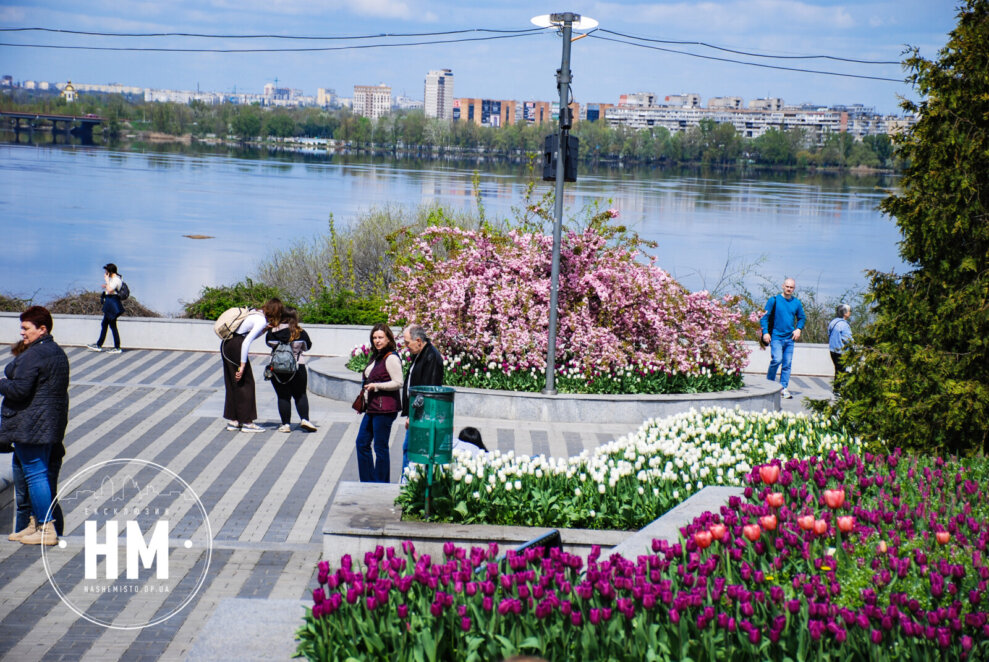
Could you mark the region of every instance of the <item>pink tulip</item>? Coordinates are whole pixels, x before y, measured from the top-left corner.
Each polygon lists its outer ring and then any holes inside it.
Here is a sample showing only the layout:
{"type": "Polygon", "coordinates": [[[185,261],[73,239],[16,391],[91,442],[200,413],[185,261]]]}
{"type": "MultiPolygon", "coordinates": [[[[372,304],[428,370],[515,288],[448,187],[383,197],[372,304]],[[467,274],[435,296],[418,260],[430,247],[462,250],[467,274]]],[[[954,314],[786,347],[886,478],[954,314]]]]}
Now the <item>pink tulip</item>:
{"type": "Polygon", "coordinates": [[[836,509],[841,507],[844,503],[845,497],[845,493],[844,489],[838,489],[836,490],[825,490],[823,495],[826,504],[829,508],[836,509]]]}
{"type": "Polygon", "coordinates": [[[751,524],[743,527],[743,534],[748,540],[753,542],[759,538],[761,534],[761,530],[759,524],[751,524]]]}
{"type": "Polygon", "coordinates": [[[759,468],[759,473],[763,483],[771,485],[776,483],[779,479],[780,469],[778,465],[764,465],[759,468]]]}

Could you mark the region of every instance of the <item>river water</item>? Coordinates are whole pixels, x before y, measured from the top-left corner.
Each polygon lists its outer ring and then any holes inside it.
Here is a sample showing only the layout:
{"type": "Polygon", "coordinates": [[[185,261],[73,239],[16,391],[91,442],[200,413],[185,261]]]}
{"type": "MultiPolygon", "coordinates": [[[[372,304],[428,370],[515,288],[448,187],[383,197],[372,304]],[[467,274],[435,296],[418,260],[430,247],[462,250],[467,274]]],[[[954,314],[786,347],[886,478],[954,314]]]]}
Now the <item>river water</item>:
{"type": "MultiPolygon", "coordinates": [[[[100,289],[103,263],[115,261],[137,299],[162,313],[176,313],[206,285],[230,284],[254,273],[257,264],[273,251],[326,230],[330,212],[341,226],[373,206],[439,204],[451,209],[472,209],[472,172],[480,170],[482,198],[488,217],[507,217],[520,202],[528,179],[524,165],[475,164],[316,154],[268,154],[238,150],[200,150],[175,146],[112,148],[97,146],[16,144],[0,144],[0,222],[4,238],[0,261],[0,292],[44,302],[74,289],[100,289]],[[190,239],[183,235],[208,235],[211,239],[190,239]]],[[[760,262],[745,284],[758,292],[764,276],[775,282],[790,274],[800,287],[811,287],[827,298],[866,286],[865,269],[903,270],[896,246],[899,236],[896,226],[876,208],[895,179],[875,176],[602,168],[580,171],[578,183],[566,185],[565,202],[568,217],[592,202],[621,211],[620,221],[656,243],[659,263],[690,289],[714,288],[725,271],[760,262]]],[[[548,190],[553,184],[539,182],[538,191],[548,190]]]]}

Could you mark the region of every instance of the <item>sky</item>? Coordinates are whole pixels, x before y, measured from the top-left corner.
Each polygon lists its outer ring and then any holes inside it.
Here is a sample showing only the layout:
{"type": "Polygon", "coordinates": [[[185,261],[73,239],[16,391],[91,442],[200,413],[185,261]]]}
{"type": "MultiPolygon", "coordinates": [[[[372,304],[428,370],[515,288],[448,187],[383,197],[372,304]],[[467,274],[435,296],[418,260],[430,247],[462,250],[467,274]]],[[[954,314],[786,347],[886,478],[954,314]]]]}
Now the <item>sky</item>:
{"type": "MultiPolygon", "coordinates": [[[[618,43],[608,39],[631,40],[613,33],[654,40],[702,42],[723,48],[777,56],[823,55],[853,59],[900,62],[906,46],[916,47],[924,57],[935,58],[956,23],[956,0],[872,0],[837,2],[830,0],[745,0],[572,2],[545,6],[530,0],[471,1],[371,0],[93,0],[86,2],[1,0],[0,28],[36,27],[93,32],[247,34],[333,37],[482,29],[512,31],[533,28],[530,19],[537,14],[572,11],[599,21],[599,30],[572,44],[573,99],[579,103],[616,103],[623,93],[652,92],[659,96],[696,92],[705,100],[717,96],[740,96],[745,100],[779,96],[787,104],[808,102],[823,106],[860,103],[884,113],[899,113],[898,97],[916,98],[900,64],[858,64],[825,59],[774,59],[739,55],[703,46],[636,41],[640,44],[721,58],[890,79],[896,82],[761,68],[618,43]]],[[[314,95],[319,87],[335,89],[340,96],[352,96],[353,84],[388,84],[393,94],[422,99],[426,71],[445,68],[453,69],[455,97],[556,101],[555,73],[561,62],[561,36],[549,29],[518,36],[459,43],[295,53],[196,53],[66,50],[12,46],[8,44],[40,44],[70,46],[198,48],[316,48],[489,37],[501,34],[476,32],[439,36],[332,41],[179,37],[107,37],[45,32],[2,32],[0,40],[0,75],[11,75],[16,81],[37,80],[99,84],[113,83],[167,89],[260,93],[269,81],[314,95]]]]}

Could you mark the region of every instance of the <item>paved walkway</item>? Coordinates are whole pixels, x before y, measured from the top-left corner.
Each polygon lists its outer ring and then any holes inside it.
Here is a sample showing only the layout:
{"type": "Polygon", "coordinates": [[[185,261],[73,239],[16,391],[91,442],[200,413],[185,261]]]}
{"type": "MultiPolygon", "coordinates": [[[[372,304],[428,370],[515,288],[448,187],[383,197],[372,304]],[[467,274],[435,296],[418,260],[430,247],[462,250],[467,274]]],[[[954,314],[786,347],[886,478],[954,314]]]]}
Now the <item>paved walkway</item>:
{"type": "MultiPolygon", "coordinates": [[[[39,549],[0,539],[0,658],[9,660],[186,660],[205,624],[225,598],[296,600],[307,598],[315,584],[314,570],[321,553],[321,526],[338,482],[358,480],[354,445],[359,419],[346,404],[311,396],[312,420],[320,427],[317,433],[278,433],[273,393],[263,381],[258,384],[260,422],[270,431],[256,434],[228,432],[221,418],[223,391],[219,360],[215,354],[168,351],[129,351],[119,355],[98,354],[72,347],[68,352],[72,369],[70,421],[66,440],[67,456],[61,473],[63,481],[85,466],[110,458],[138,458],[164,465],[188,482],[206,505],[214,535],[212,564],[203,586],[189,605],[162,624],[137,630],[110,630],[90,623],[63,605],[46,578],[39,549]]],[[[457,418],[457,426],[474,425],[481,430],[488,447],[528,454],[573,455],[633,430],[638,426],[503,422],[498,420],[457,418]]],[[[790,390],[797,396],[827,397],[827,380],[793,377],[790,390]]],[[[396,425],[391,441],[393,481],[400,470],[403,429],[396,425]]],[[[0,493],[0,523],[12,522],[12,489],[0,493]]],[[[119,610],[147,608],[125,595],[99,597],[119,601],[119,610]]],[[[72,511],[67,512],[69,544],[81,543],[81,530],[72,528],[72,511]]],[[[800,409],[799,399],[784,402],[785,409],[800,409]]],[[[254,359],[256,376],[265,358],[254,359]]]]}

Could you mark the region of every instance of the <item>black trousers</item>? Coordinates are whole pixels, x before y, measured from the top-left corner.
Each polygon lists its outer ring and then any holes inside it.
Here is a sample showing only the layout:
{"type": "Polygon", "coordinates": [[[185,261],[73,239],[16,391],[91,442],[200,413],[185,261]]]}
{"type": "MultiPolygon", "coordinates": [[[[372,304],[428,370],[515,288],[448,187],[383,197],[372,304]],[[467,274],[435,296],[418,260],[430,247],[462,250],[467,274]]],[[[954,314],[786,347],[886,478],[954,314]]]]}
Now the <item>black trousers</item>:
{"type": "Polygon", "coordinates": [[[278,410],[282,424],[288,424],[291,419],[291,404],[294,399],[297,412],[301,420],[309,420],[309,405],[307,393],[307,371],[305,365],[299,365],[297,371],[290,381],[281,384],[277,378],[272,378],[271,382],[276,393],[278,410]]]}

